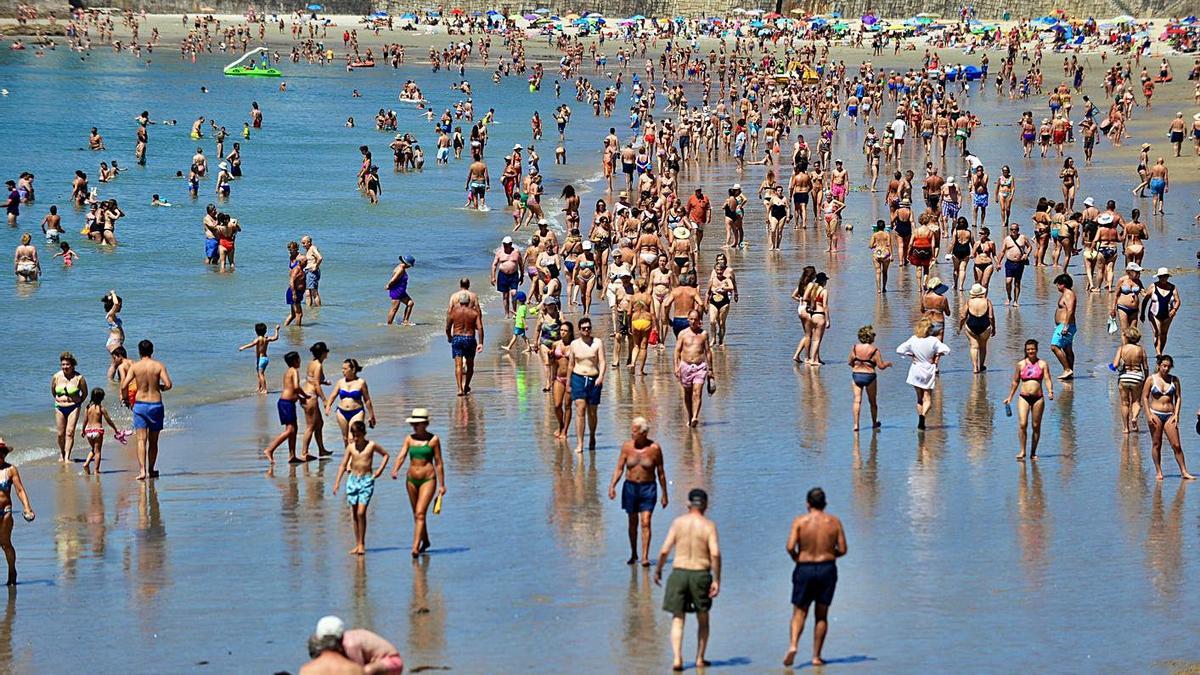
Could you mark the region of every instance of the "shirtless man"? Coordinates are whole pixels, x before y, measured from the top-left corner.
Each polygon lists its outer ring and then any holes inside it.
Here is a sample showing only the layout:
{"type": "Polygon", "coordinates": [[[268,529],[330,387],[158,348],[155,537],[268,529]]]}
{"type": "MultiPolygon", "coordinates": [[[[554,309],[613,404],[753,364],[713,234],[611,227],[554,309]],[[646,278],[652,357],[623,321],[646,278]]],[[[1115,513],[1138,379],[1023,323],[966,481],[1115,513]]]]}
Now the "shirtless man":
{"type": "Polygon", "coordinates": [[[689,420],[689,426],[694,428],[698,426],[704,391],[708,380],[713,379],[711,362],[712,356],[707,333],[703,330],[703,321],[700,311],[693,309],[687,314],[688,328],[677,334],[677,341],[674,355],[675,373],[681,384],[685,408],[689,420]]]}
{"type": "Polygon", "coordinates": [[[1169,190],[1169,181],[1168,170],[1164,158],[1159,157],[1154,165],[1149,168],[1147,177],[1148,179],[1148,185],[1153,197],[1152,208],[1152,214],[1156,214],[1165,215],[1164,207],[1165,195],[1169,190]]]}
{"type": "Polygon", "coordinates": [[[344,634],[344,624],[341,619],[333,616],[325,616],[318,622],[315,632],[308,638],[308,650],[311,660],[300,668],[299,675],[363,675],[365,671],[362,666],[350,659],[343,644],[344,634]]]}
{"type": "Polygon", "coordinates": [[[304,255],[306,262],[304,267],[305,287],[307,294],[309,306],[321,306],[321,299],[319,293],[319,284],[321,276],[320,268],[323,261],[323,256],[317,248],[309,235],[303,235],[300,242],[305,251],[304,255]]]}
{"type": "Polygon", "coordinates": [[[837,582],[836,559],[848,553],[846,539],[841,520],[825,513],[826,497],[822,489],[816,486],[807,493],[808,513],[793,520],[787,543],[787,553],[796,564],[792,576],[793,589],[792,596],[793,611],[790,626],[790,644],[782,665],[789,667],[793,664],[810,604],[816,602],[812,665],[822,666],[821,652],[827,631],[827,619],[837,582]]]}
{"type": "Polygon", "coordinates": [[[808,205],[811,188],[811,179],[806,171],[796,170],[790,179],[788,188],[793,207],[792,216],[794,227],[807,228],[808,224],[808,205]]]}
{"type": "Polygon", "coordinates": [[[675,336],[678,338],[681,331],[690,325],[689,317],[692,312],[702,306],[701,298],[697,288],[697,280],[694,270],[681,276],[679,285],[672,289],[663,302],[662,309],[664,318],[669,317],[671,327],[675,336]]]}
{"type": "Polygon", "coordinates": [[[688,513],[675,519],[669,530],[661,550],[654,576],[655,585],[661,585],[662,573],[670,553],[675,550],[672,572],[668,579],[663,602],[663,609],[672,614],[671,638],[673,654],[673,671],[683,671],[682,651],[683,633],[686,613],[695,612],[698,624],[696,668],[708,666],[704,658],[709,635],[709,611],[720,590],[721,562],[717,529],[714,523],[703,515],[707,509],[708,495],[704,490],[697,488],[688,492],[688,513]]]}
{"type": "Polygon", "coordinates": [[[633,178],[636,165],[637,153],[631,145],[626,145],[620,151],[620,158],[622,171],[626,177],[626,190],[632,192],[633,188],[633,178]]]}
{"type": "Polygon", "coordinates": [[[470,384],[473,376],[475,355],[482,352],[484,347],[484,329],[480,311],[472,305],[470,292],[460,291],[456,297],[457,303],[448,310],[445,326],[446,339],[451,345],[453,358],[455,362],[455,374],[458,396],[464,396],[470,392],[470,384]]]}
{"type": "Polygon", "coordinates": [[[137,479],[157,478],[159,474],[155,469],[158,453],[158,439],[164,423],[164,410],[161,393],[171,389],[173,384],[165,366],[160,362],[152,358],[154,347],[152,341],[144,339],[138,343],[139,359],[124,373],[119,386],[123,404],[130,405],[128,398],[130,385],[135,385],[135,399],[132,403],[133,425],[136,434],[138,449],[137,457],[140,470],[137,479]]]}
{"type": "Polygon", "coordinates": [[[1019,224],[1014,222],[1009,224],[1009,233],[1003,240],[1000,251],[1000,256],[1004,261],[1006,300],[1005,305],[1019,306],[1019,300],[1021,289],[1021,279],[1032,248],[1030,241],[1025,235],[1019,233],[1019,224]]]}
{"type": "Polygon", "coordinates": [[[1180,157],[1182,145],[1185,135],[1185,123],[1183,117],[1183,113],[1180,111],[1170,123],[1168,129],[1170,142],[1175,148],[1176,152],[1175,157],[1180,157]]]}
{"type": "Polygon", "coordinates": [[[1056,326],[1051,342],[1051,350],[1065,370],[1058,376],[1058,380],[1067,380],[1072,378],[1075,361],[1075,355],[1073,349],[1073,341],[1076,330],[1075,322],[1077,298],[1073,289],[1073,278],[1067,274],[1061,274],[1053,280],[1060,294],[1055,313],[1056,326]]]}
{"type": "Polygon", "coordinates": [[[575,417],[580,421],[577,425],[577,443],[575,453],[583,453],[583,443],[584,427],[588,426],[589,436],[589,451],[595,451],[597,416],[597,411],[607,366],[602,341],[593,336],[591,319],[585,316],[578,321],[579,336],[569,346],[568,367],[571,373],[570,380],[570,392],[572,404],[575,409],[575,417]]]}
{"type": "Polygon", "coordinates": [[[514,244],[511,236],[505,236],[502,240],[502,246],[496,250],[491,270],[491,283],[503,297],[505,314],[506,318],[511,317],[516,309],[513,299],[514,294],[519,290],[521,283],[521,269],[522,253],[514,244]]]}
{"type": "Polygon", "coordinates": [[[481,159],[476,159],[469,167],[465,186],[469,191],[467,206],[482,211],[489,210],[485,202],[486,193],[490,188],[490,177],[487,166],[481,159]]]}

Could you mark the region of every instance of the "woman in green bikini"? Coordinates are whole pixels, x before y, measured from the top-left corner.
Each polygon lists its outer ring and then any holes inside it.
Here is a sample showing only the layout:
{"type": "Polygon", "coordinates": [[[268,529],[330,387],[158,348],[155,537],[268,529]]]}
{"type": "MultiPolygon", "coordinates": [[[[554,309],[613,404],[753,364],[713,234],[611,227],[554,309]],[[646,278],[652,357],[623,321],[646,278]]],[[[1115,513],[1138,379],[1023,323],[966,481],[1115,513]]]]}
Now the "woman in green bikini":
{"type": "Polygon", "coordinates": [[[444,477],[444,464],[439,437],[428,431],[429,413],[425,408],[416,408],[406,421],[413,426],[414,431],[407,436],[391,472],[392,479],[397,479],[406,458],[410,459],[407,475],[406,486],[414,516],[414,533],[412,555],[414,559],[430,548],[427,524],[427,514],[436,489],[438,501],[434,508],[435,513],[440,512],[441,500],[446,491],[444,477]]]}
{"type": "Polygon", "coordinates": [[[77,361],[71,352],[63,352],[60,356],[61,369],[52,376],[51,391],[54,401],[58,447],[60,451],[60,461],[69,461],[73,448],[77,425],[80,418],[81,407],[88,392],[86,379],[76,369],[77,361]]]}

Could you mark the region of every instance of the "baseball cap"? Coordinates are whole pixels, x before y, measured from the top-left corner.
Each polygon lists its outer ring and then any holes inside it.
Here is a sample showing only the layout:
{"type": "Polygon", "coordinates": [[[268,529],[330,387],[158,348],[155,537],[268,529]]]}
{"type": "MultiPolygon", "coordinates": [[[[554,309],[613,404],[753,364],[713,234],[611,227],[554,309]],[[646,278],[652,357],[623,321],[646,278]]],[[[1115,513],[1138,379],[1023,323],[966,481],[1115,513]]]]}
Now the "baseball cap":
{"type": "Polygon", "coordinates": [[[334,636],[339,638],[343,636],[345,629],[345,624],[341,619],[335,616],[330,615],[321,618],[318,622],[314,634],[318,637],[325,637],[334,636]]]}
{"type": "Polygon", "coordinates": [[[708,496],[704,489],[696,488],[688,492],[688,500],[689,504],[696,507],[703,508],[707,506],[708,496]]]}
{"type": "Polygon", "coordinates": [[[502,244],[512,244],[513,240],[511,236],[504,236],[502,240],[502,244]]]}

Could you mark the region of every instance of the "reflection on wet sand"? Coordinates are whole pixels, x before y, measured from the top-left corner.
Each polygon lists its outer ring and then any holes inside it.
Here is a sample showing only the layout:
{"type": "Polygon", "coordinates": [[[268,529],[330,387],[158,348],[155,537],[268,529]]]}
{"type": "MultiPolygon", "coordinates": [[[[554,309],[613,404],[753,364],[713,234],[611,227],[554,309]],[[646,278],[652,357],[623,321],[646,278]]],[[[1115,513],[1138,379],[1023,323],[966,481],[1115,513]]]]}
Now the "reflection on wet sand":
{"type": "Polygon", "coordinates": [[[987,371],[973,376],[974,381],[968,389],[962,408],[960,425],[966,446],[967,455],[974,467],[982,467],[989,456],[989,450],[994,446],[992,441],[995,428],[995,405],[989,395],[987,371]]]}
{"type": "Polygon", "coordinates": [[[873,523],[876,517],[879,504],[878,461],[879,434],[870,434],[867,457],[862,456],[860,434],[855,434],[854,439],[852,470],[852,499],[857,515],[867,523],[873,523]]]}
{"type": "Polygon", "coordinates": [[[445,650],[447,613],[440,582],[434,581],[431,588],[429,578],[430,556],[425,556],[412,562],[411,598],[409,605],[409,626],[406,657],[406,670],[410,672],[447,666],[445,650]]]}
{"type": "Polygon", "coordinates": [[[135,604],[143,632],[151,635],[162,620],[158,613],[163,606],[158,595],[171,586],[168,561],[168,548],[167,533],[160,506],[156,482],[150,481],[132,486],[137,492],[137,522],[133,543],[133,565],[131,570],[126,569],[130,576],[130,584],[136,597],[135,604]]]}
{"type": "Polygon", "coordinates": [[[1164,487],[1163,482],[1157,480],[1154,487],[1148,527],[1145,540],[1146,559],[1151,583],[1161,599],[1168,601],[1177,599],[1182,586],[1181,569],[1183,565],[1183,548],[1182,535],[1185,498],[1189,483],[1185,481],[1165,489],[1174,490],[1169,509],[1165,507],[1163,495],[1164,487]]]}
{"type": "Polygon", "coordinates": [[[549,519],[557,528],[560,542],[570,555],[582,557],[594,557],[603,555],[603,542],[605,534],[603,508],[608,505],[606,500],[602,503],[601,498],[602,488],[599,477],[602,472],[597,466],[597,453],[576,454],[567,444],[551,440],[544,442],[552,458],[553,491],[549,519]]]}
{"type": "Polygon", "coordinates": [[[613,640],[613,644],[619,646],[623,672],[640,672],[642,664],[653,663],[658,660],[667,648],[666,640],[669,623],[660,619],[666,615],[659,610],[659,596],[653,583],[650,569],[632,565],[629,569],[629,580],[624,600],[620,635],[613,640]]]}
{"type": "Polygon", "coordinates": [[[1046,499],[1038,461],[1021,462],[1017,501],[1016,525],[1021,552],[1020,557],[1026,580],[1034,592],[1044,587],[1046,572],[1048,565],[1049,526],[1046,519],[1046,499]]]}

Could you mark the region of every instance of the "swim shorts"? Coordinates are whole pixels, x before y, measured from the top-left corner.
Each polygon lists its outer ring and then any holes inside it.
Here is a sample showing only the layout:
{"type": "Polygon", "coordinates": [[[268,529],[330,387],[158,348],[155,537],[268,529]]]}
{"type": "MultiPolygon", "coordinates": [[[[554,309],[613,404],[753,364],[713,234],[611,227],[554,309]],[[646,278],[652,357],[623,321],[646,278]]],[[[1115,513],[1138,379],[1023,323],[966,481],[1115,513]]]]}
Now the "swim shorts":
{"type": "Polygon", "coordinates": [[[602,385],[597,385],[597,380],[595,376],[586,376],[576,373],[572,373],[570,381],[571,389],[571,400],[583,400],[589,405],[599,405],[602,389],[602,385]]]}
{"type": "Polygon", "coordinates": [[[1060,324],[1057,325],[1052,337],[1051,345],[1064,349],[1069,348],[1073,345],[1073,340],[1077,329],[1075,324],[1060,324]]]}
{"type": "Polygon", "coordinates": [[[161,431],[164,425],[165,410],[162,402],[143,402],[139,401],[134,403],[132,410],[133,416],[133,425],[135,429],[147,429],[151,431],[161,431]]]}
{"type": "Polygon", "coordinates": [[[1014,279],[1019,282],[1022,277],[1026,263],[1023,261],[1014,261],[1007,258],[1004,262],[1004,266],[1005,276],[1014,279]]]}
{"type": "Polygon", "coordinates": [[[832,602],[837,582],[837,570],[835,562],[831,561],[813,563],[799,563],[795,566],[792,576],[793,589],[791,602],[795,606],[802,609],[806,609],[814,602],[820,605],[829,606],[832,602]]]}
{"type": "Polygon", "coordinates": [[[1149,183],[1149,188],[1153,194],[1161,197],[1165,192],[1166,183],[1165,179],[1159,178],[1152,178],[1149,183]]]}
{"type": "Polygon", "coordinates": [[[369,473],[361,475],[350,474],[347,480],[346,487],[346,496],[347,502],[350,506],[361,505],[365,506],[369,504],[373,495],[374,486],[375,480],[373,475],[369,473]]]}
{"type": "Polygon", "coordinates": [[[689,326],[689,321],[687,317],[672,317],[671,322],[671,326],[674,334],[676,338],[681,331],[689,326]]]}
{"type": "Polygon", "coordinates": [[[261,373],[265,372],[269,364],[269,358],[266,356],[261,356],[257,358],[256,370],[261,373]]]}
{"type": "Polygon", "coordinates": [[[280,398],[277,402],[277,410],[279,419],[281,426],[296,425],[297,421],[296,401],[284,399],[280,398]]]}
{"type": "Polygon", "coordinates": [[[217,257],[218,251],[218,241],[214,239],[205,238],[205,256],[209,259],[213,259],[217,257]]]}
{"type": "Polygon", "coordinates": [[[642,482],[636,482],[627,480],[623,483],[621,502],[622,509],[629,514],[654,511],[658,496],[657,491],[657,485],[654,481],[642,482]]]}
{"type": "Polygon", "coordinates": [[[686,387],[704,383],[708,374],[708,366],[706,362],[695,364],[684,362],[680,362],[679,379],[682,385],[686,387]]]}
{"type": "Polygon", "coordinates": [[[450,340],[453,358],[465,358],[469,360],[474,359],[477,351],[477,341],[473,335],[453,335],[450,340]]]}
{"type": "Polygon", "coordinates": [[[713,580],[710,572],[702,570],[691,570],[674,568],[668,578],[662,606],[664,610],[676,616],[680,616],[686,613],[706,613],[712,608],[712,598],[708,595],[713,580]]]}
{"type": "Polygon", "coordinates": [[[521,278],[519,272],[506,273],[498,271],[497,274],[496,288],[501,293],[505,293],[518,290],[520,286],[521,278]]]}
{"type": "Polygon", "coordinates": [[[311,290],[318,290],[321,273],[319,269],[316,270],[306,271],[305,275],[306,289],[311,290]]]}

